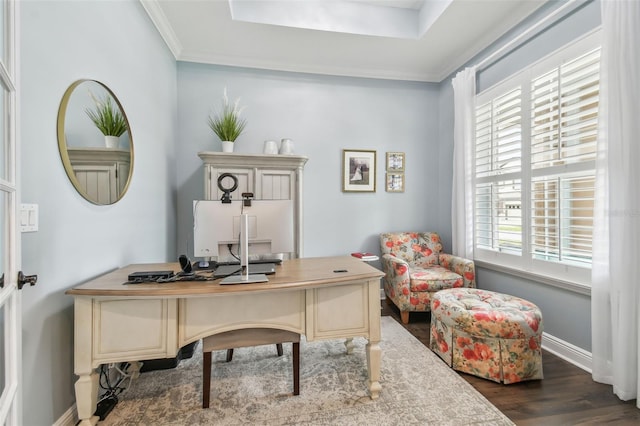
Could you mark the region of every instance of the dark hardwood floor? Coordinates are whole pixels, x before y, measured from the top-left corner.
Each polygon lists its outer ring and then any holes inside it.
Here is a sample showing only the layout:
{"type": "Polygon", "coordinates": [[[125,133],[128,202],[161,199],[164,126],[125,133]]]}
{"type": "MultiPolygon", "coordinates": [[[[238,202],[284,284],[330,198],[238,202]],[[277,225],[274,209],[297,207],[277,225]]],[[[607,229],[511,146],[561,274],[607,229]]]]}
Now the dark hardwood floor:
{"type": "MultiPolygon", "coordinates": [[[[458,373],[515,423],[519,425],[599,425],[604,424],[627,425],[640,425],[640,409],[636,408],[636,400],[622,402],[614,395],[610,386],[597,383],[593,381],[590,374],[568,362],[544,350],[543,359],[544,379],[507,385],[496,383],[463,373],[458,373]]],[[[398,309],[382,300],[382,315],[391,316],[414,336],[428,347],[430,336],[430,313],[411,313],[409,324],[402,324],[398,309]]]]}

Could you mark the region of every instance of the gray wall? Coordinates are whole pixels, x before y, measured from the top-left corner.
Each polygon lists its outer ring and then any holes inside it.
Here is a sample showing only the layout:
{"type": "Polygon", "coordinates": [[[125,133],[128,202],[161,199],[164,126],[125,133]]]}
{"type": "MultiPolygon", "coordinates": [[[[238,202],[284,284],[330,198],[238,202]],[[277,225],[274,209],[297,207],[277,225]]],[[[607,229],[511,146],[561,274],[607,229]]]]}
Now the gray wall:
{"type": "Polygon", "coordinates": [[[175,62],[139,2],[22,1],[21,28],[21,119],[22,149],[21,158],[22,202],[39,204],[40,221],[39,232],[22,234],[22,271],[40,276],[37,286],[23,289],[23,333],[24,425],[51,425],[74,404],[73,343],[73,299],[63,293],[68,289],[103,273],[130,263],[176,259],[175,220],[175,169],[174,150],[176,135],[176,67],[175,62]],[[134,175],[129,191],[120,202],[111,206],[96,206],[84,200],[73,188],[64,171],[57,148],[56,119],[59,102],[67,87],[79,78],[97,79],[110,87],[122,103],[131,125],[135,149],[134,175]]]}
{"type": "Polygon", "coordinates": [[[178,86],[179,148],[177,152],[178,194],[178,246],[180,251],[193,252],[191,201],[203,198],[202,163],[197,155],[198,151],[220,151],[220,142],[207,126],[206,118],[213,108],[219,107],[225,86],[232,101],[240,96],[240,104],[246,106],[243,112],[248,121],[246,132],[236,141],[236,152],[251,153],[262,152],[264,140],[290,138],[294,141],[296,153],[310,157],[304,172],[304,256],[341,255],[360,250],[379,252],[378,234],[383,231],[428,229],[449,234],[450,230],[440,228],[440,204],[450,204],[450,196],[439,191],[442,180],[439,172],[440,148],[437,138],[439,116],[438,84],[400,82],[266,71],[187,63],[178,63],[178,86]],[[375,150],[377,154],[377,189],[375,193],[343,193],[341,189],[341,163],[343,148],[375,150]],[[384,161],[386,151],[401,151],[406,153],[406,180],[404,193],[386,193],[384,187],[385,170],[384,161]]]}
{"type": "MultiPolygon", "coordinates": [[[[480,288],[511,294],[525,298],[537,304],[543,312],[545,332],[587,351],[591,351],[591,312],[590,297],[541,283],[487,269],[477,268],[477,283],[480,288]]],[[[585,3],[575,11],[561,18],[546,30],[479,73],[478,78],[478,89],[483,90],[558,49],[569,42],[589,32],[600,25],[600,4],[596,1],[585,3]]],[[[451,87],[451,77],[441,83],[440,144],[447,147],[453,145],[453,91],[451,87]]],[[[509,41],[542,16],[546,15],[559,3],[555,3],[541,9],[512,31],[467,64],[477,64],[500,46],[509,41]]],[[[450,191],[451,186],[450,179],[442,179],[449,187],[443,187],[444,192],[450,191]]],[[[451,164],[452,149],[448,158],[441,159],[443,164],[451,164]]],[[[447,171],[451,173],[451,167],[447,171]]]]}

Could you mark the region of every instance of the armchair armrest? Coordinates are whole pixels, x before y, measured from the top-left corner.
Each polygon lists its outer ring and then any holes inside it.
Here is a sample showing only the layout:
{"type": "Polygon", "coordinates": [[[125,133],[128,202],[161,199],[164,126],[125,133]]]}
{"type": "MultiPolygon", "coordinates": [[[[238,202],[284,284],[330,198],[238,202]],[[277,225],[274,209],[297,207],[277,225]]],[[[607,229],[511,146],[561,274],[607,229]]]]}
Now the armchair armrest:
{"type": "Polygon", "coordinates": [[[383,254],[381,258],[382,268],[385,273],[384,280],[385,292],[388,297],[392,299],[397,306],[402,310],[404,306],[408,307],[410,304],[410,283],[409,266],[407,262],[390,254],[383,254]]]}
{"type": "Polygon", "coordinates": [[[475,266],[473,261],[471,260],[445,253],[440,253],[439,260],[440,265],[462,276],[463,278],[463,287],[474,288],[476,287],[475,278],[475,266]]]}

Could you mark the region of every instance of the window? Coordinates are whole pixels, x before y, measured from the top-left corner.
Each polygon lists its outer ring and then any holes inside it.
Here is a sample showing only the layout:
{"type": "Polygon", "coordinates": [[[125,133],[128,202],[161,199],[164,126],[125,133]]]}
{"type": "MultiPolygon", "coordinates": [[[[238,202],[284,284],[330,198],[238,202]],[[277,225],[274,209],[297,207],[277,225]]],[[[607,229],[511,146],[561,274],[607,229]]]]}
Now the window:
{"type": "Polygon", "coordinates": [[[599,84],[600,48],[595,34],[578,41],[478,95],[476,101],[476,130],[474,176],[474,197],[475,211],[474,244],[477,259],[581,284],[589,284],[591,263],[599,84]]]}

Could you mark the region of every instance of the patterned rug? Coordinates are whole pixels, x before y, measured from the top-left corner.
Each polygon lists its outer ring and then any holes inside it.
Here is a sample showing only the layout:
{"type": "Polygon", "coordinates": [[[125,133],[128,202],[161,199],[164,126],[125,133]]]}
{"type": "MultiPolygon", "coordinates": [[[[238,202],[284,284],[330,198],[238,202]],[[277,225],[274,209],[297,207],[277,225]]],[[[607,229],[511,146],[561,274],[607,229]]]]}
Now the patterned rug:
{"type": "Polygon", "coordinates": [[[284,344],[284,356],[277,358],[275,345],[235,349],[232,362],[225,363],[225,351],[216,351],[213,355],[211,401],[210,409],[202,409],[202,358],[199,343],[192,358],[184,360],[174,369],[142,373],[120,396],[118,404],[100,425],[375,425],[415,424],[419,425],[514,425],[510,420],[427,348],[390,317],[382,317],[382,343],[381,394],[377,400],[371,400],[367,394],[366,339],[354,338],[354,354],[346,355],[343,340],[312,342],[301,341],[300,396],[293,396],[291,344],[284,344]]]}

